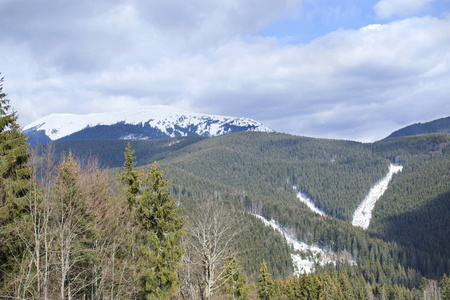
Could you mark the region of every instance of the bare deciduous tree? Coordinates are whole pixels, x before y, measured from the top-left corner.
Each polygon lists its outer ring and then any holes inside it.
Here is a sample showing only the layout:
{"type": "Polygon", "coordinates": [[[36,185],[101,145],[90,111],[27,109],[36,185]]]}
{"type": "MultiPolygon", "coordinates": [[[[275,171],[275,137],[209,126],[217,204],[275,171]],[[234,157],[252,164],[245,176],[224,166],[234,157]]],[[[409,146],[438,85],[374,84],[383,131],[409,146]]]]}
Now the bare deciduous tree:
{"type": "MultiPolygon", "coordinates": [[[[51,157],[44,159],[40,156],[41,162],[48,160],[47,171],[40,175],[41,180],[37,183],[35,175],[30,182],[30,192],[27,196],[27,206],[28,214],[24,218],[16,220],[15,236],[19,238],[24,250],[20,257],[15,257],[15,273],[10,274],[10,291],[0,297],[20,299],[131,299],[137,295],[135,287],[136,283],[134,279],[135,258],[128,251],[134,246],[130,244],[129,234],[133,234],[134,216],[127,208],[124,201],[125,193],[119,190],[112,193],[102,173],[98,171],[95,161],[78,168],[74,162],[65,172],[70,174],[62,174],[61,165],[57,177],[53,170],[53,162],[51,157]]],[[[38,170],[43,171],[44,166],[38,170]]]]}
{"type": "MultiPolygon", "coordinates": [[[[202,203],[202,208],[198,210],[198,214],[191,219],[188,225],[189,237],[188,247],[190,248],[185,259],[190,266],[197,266],[197,273],[200,279],[201,295],[202,298],[211,299],[215,291],[225,284],[226,281],[235,274],[224,271],[228,268],[224,264],[230,253],[233,240],[240,231],[236,227],[232,218],[229,212],[224,206],[211,202],[202,203]]],[[[188,275],[195,280],[193,273],[188,275]]],[[[189,273],[193,271],[188,269],[189,273]]]]}

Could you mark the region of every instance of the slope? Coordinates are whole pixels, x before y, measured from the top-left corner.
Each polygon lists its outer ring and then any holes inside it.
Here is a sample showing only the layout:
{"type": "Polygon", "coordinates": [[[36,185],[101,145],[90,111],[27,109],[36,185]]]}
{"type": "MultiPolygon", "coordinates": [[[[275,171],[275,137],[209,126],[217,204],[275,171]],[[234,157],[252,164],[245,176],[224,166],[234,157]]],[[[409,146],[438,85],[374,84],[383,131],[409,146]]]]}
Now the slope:
{"type": "MultiPolygon", "coordinates": [[[[445,218],[449,190],[445,169],[448,173],[449,136],[444,134],[386,140],[372,144],[308,138],[274,133],[242,132],[211,138],[193,140],[189,138],[160,140],[153,143],[142,141],[136,144],[136,155],[141,166],[147,168],[146,164],[156,159],[167,178],[172,179],[172,190],[186,208],[186,214],[195,214],[198,203],[207,199],[223,202],[236,212],[236,222],[247,228],[240,237],[235,248],[240,250],[239,260],[250,276],[257,274],[262,257],[269,262],[271,272],[280,277],[292,274],[292,263],[289,250],[276,235],[263,227],[249,212],[264,216],[267,220],[274,219],[285,228],[295,233],[299,241],[316,245],[350,257],[356,261],[356,266],[337,265],[331,267],[353,275],[361,275],[372,284],[380,281],[396,283],[416,288],[422,274],[437,279],[445,272],[450,273],[450,255],[440,248],[446,247],[446,242],[440,242],[443,233],[448,233],[449,224],[445,218]],[[373,211],[373,218],[368,231],[353,227],[350,223],[354,212],[373,186],[388,173],[390,162],[404,166],[403,172],[395,175],[384,195],[378,200],[373,211]],[[315,214],[303,203],[299,201],[293,185],[306,195],[330,217],[325,217],[315,214]],[[406,228],[408,223],[424,215],[430,225],[428,230],[406,228]],[[430,246],[419,245],[417,236],[423,238],[425,234],[430,246]],[[432,219],[435,215],[440,227],[432,219]],[[401,189],[399,183],[405,184],[401,189]],[[395,232],[397,224],[399,232],[395,232]]],[[[96,141],[99,156],[110,156],[107,151],[117,152],[117,162],[108,166],[122,166],[125,142],[111,141],[96,141]]],[[[318,266],[317,271],[331,270],[326,266],[318,266]]]]}
{"type": "Polygon", "coordinates": [[[443,118],[424,123],[418,123],[407,126],[396,131],[389,135],[387,138],[391,138],[407,136],[412,136],[421,134],[440,133],[450,133],[450,117],[445,117],[447,118],[443,118]]]}
{"type": "MultiPolygon", "coordinates": [[[[184,172],[188,172],[190,176],[204,178],[228,187],[228,191],[238,194],[251,193],[261,199],[271,199],[276,198],[298,204],[292,185],[295,184],[299,190],[308,195],[317,206],[323,209],[326,214],[345,220],[350,220],[354,211],[369,190],[371,186],[387,173],[389,166],[389,161],[373,154],[371,148],[363,144],[354,142],[316,139],[280,134],[249,132],[244,132],[208,139],[193,145],[173,159],[161,162],[170,174],[174,174],[174,184],[179,184],[189,179],[182,179],[184,172]]],[[[198,189],[204,191],[214,191],[214,187],[199,187],[198,189]]],[[[270,219],[270,206],[262,209],[270,219]]]]}
{"type": "Polygon", "coordinates": [[[450,270],[450,243],[448,238],[443,238],[450,236],[450,223],[448,219],[450,211],[450,134],[431,134],[412,137],[395,138],[374,143],[374,151],[402,163],[404,168],[401,176],[394,177],[391,187],[379,201],[373,215],[371,226],[376,235],[386,240],[392,240],[407,247],[411,247],[432,254],[423,260],[417,262],[418,267],[425,270],[425,274],[430,275],[434,270],[441,274],[450,270]]]}

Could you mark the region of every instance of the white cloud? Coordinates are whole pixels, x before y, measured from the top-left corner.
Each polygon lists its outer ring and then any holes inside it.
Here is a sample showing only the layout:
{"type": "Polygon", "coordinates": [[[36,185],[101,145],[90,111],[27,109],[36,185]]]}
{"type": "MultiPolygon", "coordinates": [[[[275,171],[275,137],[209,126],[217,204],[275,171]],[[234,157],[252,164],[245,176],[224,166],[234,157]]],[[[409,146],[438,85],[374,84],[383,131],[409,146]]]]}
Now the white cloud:
{"type": "Polygon", "coordinates": [[[376,14],[379,18],[389,18],[396,15],[399,16],[408,16],[416,13],[429,4],[437,0],[380,0],[374,5],[374,9],[376,14]]]}
{"type": "MultiPolygon", "coordinates": [[[[414,122],[430,120],[450,111],[449,95],[450,65],[450,17],[441,19],[428,17],[407,19],[382,25],[369,25],[357,30],[338,30],[306,44],[284,45],[275,38],[263,38],[252,35],[255,29],[285,13],[298,1],[216,1],[196,0],[192,3],[170,1],[161,3],[139,1],[127,2],[116,0],[109,6],[102,2],[79,1],[83,9],[74,7],[71,13],[57,6],[52,13],[45,12],[29,15],[16,6],[7,8],[7,12],[25,17],[23,22],[8,30],[0,26],[0,36],[6,37],[0,45],[1,71],[6,78],[5,89],[19,113],[23,125],[52,112],[88,113],[120,109],[131,106],[154,104],[174,105],[184,109],[207,113],[243,116],[254,118],[279,131],[303,135],[364,140],[380,139],[400,127],[414,122]],[[60,19],[67,19],[67,25],[56,26],[60,19]],[[95,13],[85,12],[86,7],[95,13]]],[[[44,8],[50,9],[52,1],[41,1],[44,8]]],[[[29,6],[32,2],[16,0],[29,6]]]]}

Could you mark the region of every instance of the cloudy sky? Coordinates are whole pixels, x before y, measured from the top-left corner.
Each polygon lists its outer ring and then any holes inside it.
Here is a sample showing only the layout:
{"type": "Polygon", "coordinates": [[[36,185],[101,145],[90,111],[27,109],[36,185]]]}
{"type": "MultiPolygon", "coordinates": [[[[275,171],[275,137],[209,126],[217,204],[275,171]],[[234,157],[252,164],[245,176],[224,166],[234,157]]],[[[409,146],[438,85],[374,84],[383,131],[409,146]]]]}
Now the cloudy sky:
{"type": "Polygon", "coordinates": [[[254,118],[277,131],[308,136],[366,141],[379,140],[400,127],[450,115],[450,0],[193,0],[189,1],[171,0],[0,0],[0,71],[5,78],[4,91],[19,114],[19,121],[22,126],[51,113],[85,113],[121,110],[133,106],[162,104],[196,112],[254,118]]]}

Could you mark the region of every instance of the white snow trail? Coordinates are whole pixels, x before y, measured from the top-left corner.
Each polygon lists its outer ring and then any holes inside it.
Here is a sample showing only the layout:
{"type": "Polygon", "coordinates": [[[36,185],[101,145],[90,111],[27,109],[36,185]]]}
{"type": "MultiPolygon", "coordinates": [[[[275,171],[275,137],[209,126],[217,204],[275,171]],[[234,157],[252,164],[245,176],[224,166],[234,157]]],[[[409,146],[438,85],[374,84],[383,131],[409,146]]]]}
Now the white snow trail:
{"type": "Polygon", "coordinates": [[[355,212],[353,217],[352,224],[354,226],[358,226],[364,229],[368,229],[371,219],[373,210],[376,202],[384,193],[388,187],[391,180],[394,174],[402,171],[403,166],[398,165],[390,164],[389,171],[385,177],[381,179],[378,183],[373,186],[365,198],[358,207],[355,212]]]}
{"type": "Polygon", "coordinates": [[[353,260],[345,258],[332,252],[324,250],[315,245],[309,245],[303,242],[299,242],[297,239],[292,237],[283,226],[279,224],[274,220],[269,221],[263,217],[255,214],[253,215],[263,221],[265,225],[271,227],[283,235],[287,243],[297,253],[291,253],[291,257],[293,262],[294,275],[298,276],[303,273],[309,274],[314,272],[316,264],[323,266],[330,263],[335,264],[337,260],[343,261],[345,260],[350,262],[350,264],[356,264],[353,260]]]}
{"type": "Polygon", "coordinates": [[[297,197],[300,201],[304,203],[314,212],[322,216],[327,216],[322,210],[316,207],[311,199],[305,194],[300,191],[299,190],[296,185],[293,185],[293,189],[297,192],[297,197]]]}

